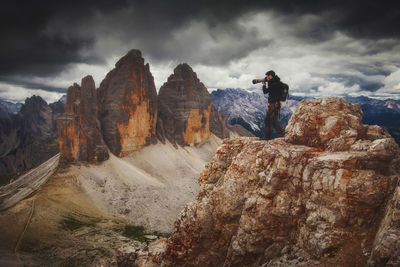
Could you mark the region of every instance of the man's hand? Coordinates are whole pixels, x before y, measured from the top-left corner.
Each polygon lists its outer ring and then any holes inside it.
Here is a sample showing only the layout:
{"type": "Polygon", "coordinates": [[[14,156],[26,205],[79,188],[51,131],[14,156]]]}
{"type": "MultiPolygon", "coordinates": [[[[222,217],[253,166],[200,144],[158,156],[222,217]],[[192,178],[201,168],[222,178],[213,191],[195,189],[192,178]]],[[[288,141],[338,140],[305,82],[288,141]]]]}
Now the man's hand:
{"type": "Polygon", "coordinates": [[[262,85],[265,86],[266,86],[266,82],[262,82],[262,85]]]}

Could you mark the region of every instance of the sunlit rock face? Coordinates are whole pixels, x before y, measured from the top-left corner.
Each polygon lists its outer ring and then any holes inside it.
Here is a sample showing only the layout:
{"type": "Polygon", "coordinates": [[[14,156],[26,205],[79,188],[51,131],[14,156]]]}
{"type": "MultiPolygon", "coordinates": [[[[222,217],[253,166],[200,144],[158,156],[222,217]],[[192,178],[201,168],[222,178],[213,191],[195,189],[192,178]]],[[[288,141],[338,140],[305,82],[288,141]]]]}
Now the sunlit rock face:
{"type": "Polygon", "coordinates": [[[91,162],[99,162],[108,159],[108,151],[103,140],[101,130],[100,124],[97,118],[98,112],[98,105],[94,80],[91,76],[86,76],[82,81],[81,86],[75,83],[73,86],[69,87],[67,94],[66,111],[64,114],[60,114],[57,118],[57,124],[60,150],[61,156],[60,160],[65,163],[82,161],[91,162]]]}
{"type": "Polygon", "coordinates": [[[323,100],[302,101],[286,129],[286,136],[268,142],[253,138],[225,139],[213,158],[199,177],[200,191],[197,201],[187,205],[175,223],[175,228],[167,243],[164,264],[168,266],[312,266],[321,265],[354,266],[400,264],[398,256],[400,249],[399,199],[400,154],[399,147],[391,137],[379,127],[362,125],[361,120],[362,114],[358,106],[335,98],[328,98],[323,100]]]}
{"type": "Polygon", "coordinates": [[[200,144],[207,140],[210,136],[210,116],[212,109],[212,103],[211,98],[204,84],[200,82],[196,74],[188,64],[180,64],[174,69],[174,73],[169,77],[167,82],[160,88],[158,99],[159,113],[159,129],[168,140],[172,143],[182,145],[195,145],[200,144]]]}
{"type": "Polygon", "coordinates": [[[286,129],[285,140],[290,143],[301,144],[316,147],[325,147],[330,150],[340,151],[341,150],[348,150],[352,144],[353,144],[363,136],[368,127],[364,127],[362,123],[362,112],[358,105],[347,102],[343,99],[328,98],[312,101],[308,100],[304,100],[298,108],[296,113],[292,116],[286,129]]]}
{"type": "Polygon", "coordinates": [[[157,94],[152,73],[151,75],[149,64],[145,64],[140,51],[136,50],[131,50],[128,54],[121,58],[116,64],[114,69],[108,73],[106,77],[102,82],[98,90],[99,108],[100,108],[99,117],[102,126],[103,136],[106,143],[111,152],[119,156],[123,156],[139,149],[155,140],[157,116],[157,94]]]}

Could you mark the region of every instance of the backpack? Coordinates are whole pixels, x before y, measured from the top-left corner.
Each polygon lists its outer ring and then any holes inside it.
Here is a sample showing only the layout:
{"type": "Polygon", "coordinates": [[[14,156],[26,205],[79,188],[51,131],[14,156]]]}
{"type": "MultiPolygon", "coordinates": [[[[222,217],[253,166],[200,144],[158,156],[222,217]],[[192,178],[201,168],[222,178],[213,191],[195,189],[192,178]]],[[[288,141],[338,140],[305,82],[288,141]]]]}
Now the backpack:
{"type": "Polygon", "coordinates": [[[280,82],[280,90],[281,88],[280,93],[279,100],[282,101],[286,101],[289,95],[289,87],[286,83],[280,82]]]}

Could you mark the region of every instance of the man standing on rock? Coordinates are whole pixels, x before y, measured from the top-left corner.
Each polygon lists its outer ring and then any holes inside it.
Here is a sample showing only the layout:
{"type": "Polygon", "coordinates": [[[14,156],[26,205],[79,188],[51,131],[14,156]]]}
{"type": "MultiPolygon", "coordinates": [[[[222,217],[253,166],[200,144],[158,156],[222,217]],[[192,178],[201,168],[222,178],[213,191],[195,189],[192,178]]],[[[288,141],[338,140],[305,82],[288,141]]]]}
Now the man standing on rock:
{"type": "Polygon", "coordinates": [[[281,127],[279,121],[279,116],[281,105],[280,100],[281,88],[281,84],[280,79],[272,69],[266,73],[266,80],[268,83],[268,87],[266,87],[266,82],[262,82],[263,86],[263,94],[269,94],[268,99],[267,112],[265,122],[265,136],[266,140],[270,140],[272,135],[272,122],[276,132],[279,138],[284,136],[284,131],[281,127]]]}

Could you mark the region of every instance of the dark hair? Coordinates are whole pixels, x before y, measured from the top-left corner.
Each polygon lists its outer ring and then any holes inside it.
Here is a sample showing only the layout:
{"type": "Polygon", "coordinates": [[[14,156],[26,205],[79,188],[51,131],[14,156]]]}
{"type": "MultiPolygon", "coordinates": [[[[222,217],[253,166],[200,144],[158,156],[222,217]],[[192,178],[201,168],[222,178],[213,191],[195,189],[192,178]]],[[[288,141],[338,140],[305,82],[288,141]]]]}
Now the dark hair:
{"type": "Polygon", "coordinates": [[[275,73],[273,70],[269,70],[271,71],[266,72],[265,76],[266,74],[266,76],[271,75],[273,77],[275,77],[276,74],[275,73]]]}

